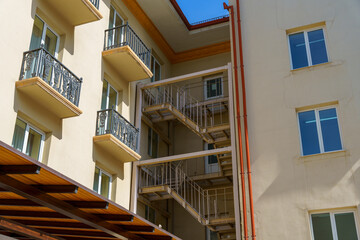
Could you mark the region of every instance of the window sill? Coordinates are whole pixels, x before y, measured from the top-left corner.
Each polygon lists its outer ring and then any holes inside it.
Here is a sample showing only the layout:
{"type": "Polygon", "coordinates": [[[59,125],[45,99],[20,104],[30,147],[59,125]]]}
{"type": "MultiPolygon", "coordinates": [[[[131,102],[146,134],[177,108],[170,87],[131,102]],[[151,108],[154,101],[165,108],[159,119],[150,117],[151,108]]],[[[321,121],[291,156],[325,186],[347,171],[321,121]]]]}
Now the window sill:
{"type": "Polygon", "coordinates": [[[291,69],[290,71],[291,73],[295,73],[305,71],[307,70],[310,71],[316,68],[320,68],[326,66],[330,67],[332,66],[336,66],[341,64],[341,62],[337,62],[329,61],[329,62],[313,65],[300,68],[295,69],[291,69]]]}
{"type": "Polygon", "coordinates": [[[339,151],[328,152],[316,154],[311,155],[301,156],[300,155],[299,160],[301,160],[305,162],[313,161],[318,160],[328,159],[333,158],[345,157],[350,154],[348,150],[337,150],[339,151]]]}

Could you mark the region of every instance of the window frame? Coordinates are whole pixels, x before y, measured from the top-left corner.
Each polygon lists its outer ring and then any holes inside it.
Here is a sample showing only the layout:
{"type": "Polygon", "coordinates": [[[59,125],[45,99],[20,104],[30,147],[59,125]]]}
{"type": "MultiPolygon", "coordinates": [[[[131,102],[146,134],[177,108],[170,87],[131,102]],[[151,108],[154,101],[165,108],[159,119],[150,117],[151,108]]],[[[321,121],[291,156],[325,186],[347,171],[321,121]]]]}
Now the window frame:
{"type": "MultiPolygon", "coordinates": [[[[42,162],[43,153],[45,140],[45,133],[38,128],[31,124],[27,121],[20,117],[17,117],[17,119],[18,119],[26,124],[24,138],[23,147],[21,151],[23,153],[26,155],[26,150],[28,142],[29,133],[30,129],[41,135],[41,138],[39,150],[39,154],[38,159],[34,159],[40,162],[42,162]]],[[[16,124],[15,122],[15,126],[16,128],[16,124]]],[[[15,132],[15,127],[14,130],[15,132]]],[[[14,139],[14,134],[13,137],[14,139]]],[[[30,157],[29,154],[28,156],[30,157]]]]}
{"type": "Polygon", "coordinates": [[[357,216],[356,212],[358,211],[355,209],[337,209],[339,210],[320,211],[313,211],[309,213],[309,219],[311,235],[311,239],[314,240],[315,240],[314,234],[314,230],[313,226],[312,217],[313,214],[324,214],[328,213],[330,216],[331,228],[332,230],[333,240],[339,240],[338,238],[336,226],[335,214],[348,213],[353,213],[355,225],[355,229],[357,234],[358,239],[360,239],[359,236],[359,229],[357,216]]]}
{"type": "Polygon", "coordinates": [[[287,34],[287,40],[288,44],[289,58],[290,62],[291,70],[295,70],[323,64],[330,62],[330,57],[328,51],[327,38],[327,34],[325,30],[325,26],[319,26],[311,28],[310,28],[293,32],[287,34]],[[323,63],[315,64],[312,63],[311,53],[310,49],[310,45],[308,37],[308,32],[319,30],[322,29],[323,31],[324,39],[326,54],[328,61],[323,63]],[[304,38],[306,51],[308,63],[308,65],[303,67],[295,68],[293,67],[292,54],[290,44],[290,35],[299,34],[297,33],[302,33],[304,34],[304,38]]]}
{"type": "Polygon", "coordinates": [[[209,100],[219,98],[224,97],[224,79],[223,75],[217,75],[215,76],[206,77],[202,80],[204,80],[204,98],[205,100],[209,100]],[[221,78],[221,94],[216,96],[210,97],[207,96],[207,91],[208,81],[214,80],[220,78],[221,78]]]}
{"type": "Polygon", "coordinates": [[[151,71],[153,74],[153,76],[151,78],[151,82],[161,81],[160,80],[162,79],[161,72],[161,65],[160,63],[154,55],[152,53],[151,57],[151,61],[149,62],[153,63],[151,65],[151,71]],[[157,80],[155,80],[156,73],[155,72],[155,68],[156,70],[155,66],[156,62],[159,66],[160,71],[159,74],[159,79],[157,80]]]}
{"type": "Polygon", "coordinates": [[[157,215],[156,213],[156,209],[146,204],[145,203],[145,219],[153,223],[154,224],[155,224],[157,215]],[[151,221],[150,216],[150,210],[153,211],[154,215],[154,221],[151,221]],[[147,211],[148,214],[146,214],[147,211]]]}
{"type": "Polygon", "coordinates": [[[301,152],[301,156],[305,157],[308,156],[312,156],[318,154],[330,153],[334,152],[343,151],[344,149],[343,140],[340,121],[339,122],[338,110],[338,106],[330,105],[331,106],[326,106],[314,108],[307,109],[299,111],[296,112],[297,118],[298,130],[300,142],[301,152]],[[320,122],[319,111],[329,109],[331,109],[334,108],[336,113],[337,123],[338,121],[338,127],[340,139],[341,149],[330,151],[324,151],[324,148],[323,137],[320,122]],[[299,113],[303,112],[307,112],[308,111],[314,111],[315,113],[315,118],[317,130],[320,151],[319,153],[304,155],[303,150],[303,146],[302,141],[300,124],[299,113]]]}
{"type": "MultiPolygon", "coordinates": [[[[121,19],[122,23],[120,26],[125,25],[126,23],[124,19],[121,15],[117,10],[115,6],[114,5],[110,5],[109,22],[109,29],[112,29],[119,26],[116,26],[116,18],[117,16],[121,19]],[[114,10],[114,14],[113,19],[110,20],[111,10],[112,9],[114,10]],[[111,23],[111,27],[110,25],[111,23]]],[[[120,42],[121,44],[124,40],[124,34],[123,29],[121,29],[121,35],[120,42]]],[[[112,34],[112,38],[111,40],[112,46],[115,42],[115,35],[117,34],[112,34]]]]}
{"type": "MultiPolygon", "coordinates": [[[[96,168],[99,169],[99,177],[98,181],[99,181],[98,185],[98,189],[96,192],[93,188],[93,192],[94,191],[100,195],[101,195],[101,187],[102,173],[103,173],[107,176],[109,177],[109,192],[107,198],[110,199],[112,194],[111,195],[112,191],[112,174],[109,173],[101,168],[97,166],[95,166],[94,177],[94,181],[95,183],[95,174],[96,168]]],[[[92,184],[94,185],[94,183],[92,184]]]]}
{"type": "Polygon", "coordinates": [[[153,158],[158,158],[159,154],[159,134],[158,134],[150,127],[148,127],[148,149],[147,153],[149,156],[153,158]],[[153,143],[152,141],[154,133],[155,133],[157,137],[156,139],[157,143],[157,147],[156,152],[157,153],[155,157],[153,155],[152,149],[153,149],[152,143],[153,143]],[[149,132],[151,132],[150,141],[149,140],[149,132]]]}
{"type": "Polygon", "coordinates": [[[57,60],[58,56],[59,48],[60,37],[59,34],[50,27],[40,16],[36,14],[34,18],[34,23],[35,21],[35,17],[37,17],[44,23],[44,27],[41,36],[40,46],[45,46],[46,29],[49,29],[55,36],[56,34],[57,39],[56,44],[54,56],[57,60]]]}
{"type": "Polygon", "coordinates": [[[116,98],[115,109],[113,109],[117,111],[118,107],[119,93],[119,92],[114,86],[110,84],[110,82],[105,79],[103,79],[103,84],[104,86],[104,81],[107,82],[108,85],[106,95],[106,104],[104,105],[108,106],[104,108],[106,109],[102,109],[100,110],[112,109],[112,106],[109,106],[109,99],[110,89],[112,88],[116,93],[116,98]]]}
{"type": "MultiPolygon", "coordinates": [[[[205,174],[207,174],[219,172],[219,162],[217,156],[218,155],[209,155],[204,157],[205,159],[205,174]],[[217,158],[217,162],[215,163],[209,163],[209,158],[213,156],[215,156],[217,158]]],[[[204,146],[204,150],[212,150],[208,148],[210,144],[205,142],[204,146]]],[[[214,145],[213,148],[211,149],[214,149],[214,145]]]]}

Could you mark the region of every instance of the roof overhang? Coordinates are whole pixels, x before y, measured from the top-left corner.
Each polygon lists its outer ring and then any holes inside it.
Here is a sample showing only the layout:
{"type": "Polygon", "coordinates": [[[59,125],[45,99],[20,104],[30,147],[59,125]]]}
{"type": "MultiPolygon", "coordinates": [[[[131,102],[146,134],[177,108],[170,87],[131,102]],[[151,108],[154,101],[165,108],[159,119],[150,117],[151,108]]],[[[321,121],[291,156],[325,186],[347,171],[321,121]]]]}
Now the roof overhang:
{"type": "Polygon", "coordinates": [[[133,213],[45,165],[32,159],[8,145],[0,141],[0,234],[22,239],[70,239],[86,240],[91,239],[111,239],[159,240],[163,239],[170,240],[180,239],[133,213]]]}
{"type": "Polygon", "coordinates": [[[170,0],[153,1],[141,0],[123,0],[123,2],[130,11],[165,55],[169,61],[173,64],[196,59],[212,56],[218,54],[231,52],[228,19],[214,25],[211,21],[197,26],[195,30],[189,30],[179,15],[170,0]],[[181,47],[178,49],[175,47],[181,47]]]}
{"type": "Polygon", "coordinates": [[[189,31],[198,29],[206,27],[213,25],[222,23],[230,21],[229,20],[229,16],[222,16],[218,18],[211,19],[202,21],[198,23],[192,24],[191,25],[183,12],[181,8],[178,4],[176,0],[169,0],[180,17],[188,29],[189,31]]]}

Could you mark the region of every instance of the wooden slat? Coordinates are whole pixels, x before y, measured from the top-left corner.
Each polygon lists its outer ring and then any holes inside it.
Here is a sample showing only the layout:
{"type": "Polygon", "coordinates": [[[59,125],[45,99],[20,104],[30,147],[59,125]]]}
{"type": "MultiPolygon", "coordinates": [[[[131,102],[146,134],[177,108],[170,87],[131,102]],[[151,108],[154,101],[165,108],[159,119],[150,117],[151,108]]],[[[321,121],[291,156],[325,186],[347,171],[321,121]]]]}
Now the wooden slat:
{"type": "Polygon", "coordinates": [[[36,165],[0,165],[0,173],[3,174],[39,174],[41,167],[36,165]]]}
{"type": "MultiPolygon", "coordinates": [[[[99,209],[107,209],[109,204],[107,202],[99,201],[64,201],[71,205],[75,207],[81,208],[85,208],[90,209],[88,208],[99,209]]],[[[0,207],[1,205],[10,206],[31,206],[36,207],[41,205],[27,199],[0,199],[0,207]]]]}
{"type": "Polygon", "coordinates": [[[66,222],[50,221],[32,220],[16,220],[16,222],[26,225],[30,226],[39,227],[52,227],[71,228],[92,229],[94,229],[94,228],[82,223],[78,222],[66,222]]]}
{"type": "Polygon", "coordinates": [[[19,224],[13,221],[2,218],[0,218],[0,227],[7,230],[11,232],[13,232],[21,236],[28,237],[31,239],[46,240],[55,240],[59,239],[59,238],[52,236],[38,230],[32,229],[25,226],[21,224],[19,224]]]}
{"type": "Polygon", "coordinates": [[[31,185],[34,187],[44,192],[49,193],[72,193],[76,194],[78,190],[78,186],[72,185],[31,185]]]}

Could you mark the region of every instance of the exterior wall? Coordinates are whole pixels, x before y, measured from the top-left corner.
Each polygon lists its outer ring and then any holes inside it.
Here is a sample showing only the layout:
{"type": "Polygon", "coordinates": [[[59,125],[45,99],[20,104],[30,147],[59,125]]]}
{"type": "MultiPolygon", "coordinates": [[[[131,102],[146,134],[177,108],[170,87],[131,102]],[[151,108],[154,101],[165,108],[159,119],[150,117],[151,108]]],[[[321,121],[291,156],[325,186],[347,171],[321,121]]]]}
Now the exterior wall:
{"type": "Polygon", "coordinates": [[[206,239],[205,232],[205,227],[203,226],[192,216],[179,204],[176,201],[173,206],[173,220],[174,234],[184,240],[201,239],[206,239]]]}
{"type": "MultiPolygon", "coordinates": [[[[359,112],[360,84],[358,80],[359,72],[359,48],[355,47],[360,40],[359,23],[359,2],[352,0],[348,1],[324,0],[313,1],[307,0],[290,0],[264,2],[247,0],[240,1],[248,111],[249,132],[253,182],[256,227],[258,239],[311,239],[310,220],[309,212],[316,210],[325,210],[350,207],[355,208],[356,218],[359,219],[358,208],[360,198],[359,191],[359,147],[359,112]],[[336,101],[337,111],[344,151],[322,154],[305,157],[301,156],[299,131],[297,119],[297,109],[336,101]],[[325,28],[327,51],[330,59],[329,63],[297,70],[290,71],[289,51],[286,30],[323,21],[327,24],[325,28]]],[[[230,4],[236,3],[232,0],[230,4]]]]}
{"type": "MultiPolygon", "coordinates": [[[[125,207],[129,207],[130,199],[131,163],[123,163],[113,160],[109,154],[94,146],[92,138],[95,134],[96,120],[96,112],[100,109],[103,79],[105,79],[120,92],[118,110],[129,121],[134,122],[136,83],[129,83],[121,78],[114,69],[102,59],[101,54],[104,44],[104,30],[108,28],[110,1],[100,1],[99,10],[103,16],[101,20],[74,27],[70,24],[45,1],[36,0],[30,1],[6,2],[0,10],[2,18],[12,24],[5,24],[2,31],[5,36],[13,36],[2,38],[0,48],[4,57],[0,59],[0,65],[2,69],[3,84],[0,91],[0,99],[3,118],[0,128],[1,135],[0,140],[11,145],[14,131],[16,117],[20,117],[46,133],[44,152],[42,162],[91,189],[93,185],[94,171],[96,164],[113,176],[111,199],[125,207]],[[60,37],[58,59],[69,69],[79,77],[83,78],[79,107],[84,112],[79,116],[61,120],[35,104],[26,96],[15,90],[15,83],[19,78],[23,52],[29,49],[35,14],[42,18],[60,37]],[[17,12],[16,16],[12,13],[17,12]]],[[[112,2],[146,45],[155,51],[162,65],[162,75],[165,76],[170,70],[170,65],[166,58],[134,17],[123,4],[121,0],[112,2]]]]}

